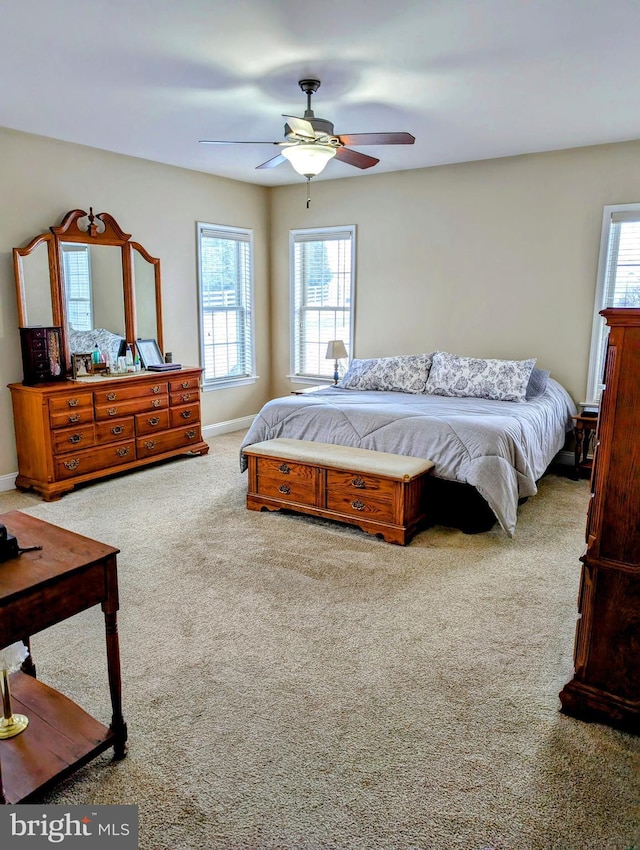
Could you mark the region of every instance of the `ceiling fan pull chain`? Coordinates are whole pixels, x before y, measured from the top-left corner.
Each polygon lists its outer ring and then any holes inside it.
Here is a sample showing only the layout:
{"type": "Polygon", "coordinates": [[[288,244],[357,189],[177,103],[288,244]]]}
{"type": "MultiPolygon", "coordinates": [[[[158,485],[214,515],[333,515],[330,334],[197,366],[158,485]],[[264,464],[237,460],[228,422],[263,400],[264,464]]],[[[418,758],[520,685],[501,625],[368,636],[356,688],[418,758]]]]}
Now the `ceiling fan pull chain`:
{"type": "Polygon", "coordinates": [[[310,177],[307,177],[307,195],[306,208],[309,209],[310,207],[310,199],[311,201],[310,194],[310,177]]]}

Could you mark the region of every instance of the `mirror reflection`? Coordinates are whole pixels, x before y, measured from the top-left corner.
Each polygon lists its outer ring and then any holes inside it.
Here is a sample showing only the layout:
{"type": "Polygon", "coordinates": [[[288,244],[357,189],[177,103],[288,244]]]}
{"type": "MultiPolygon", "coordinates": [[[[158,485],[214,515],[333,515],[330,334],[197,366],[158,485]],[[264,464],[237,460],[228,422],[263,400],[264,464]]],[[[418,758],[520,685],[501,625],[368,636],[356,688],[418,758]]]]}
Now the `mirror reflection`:
{"type": "Polygon", "coordinates": [[[54,325],[51,292],[50,275],[48,261],[48,242],[42,242],[28,255],[20,258],[22,272],[24,284],[24,293],[25,325],[30,326],[50,326],[54,325]]]}
{"type": "Polygon", "coordinates": [[[142,339],[156,339],[157,327],[156,294],[155,266],[144,258],[136,248],[133,253],[134,265],[134,288],[136,308],[137,336],[142,339]]]}

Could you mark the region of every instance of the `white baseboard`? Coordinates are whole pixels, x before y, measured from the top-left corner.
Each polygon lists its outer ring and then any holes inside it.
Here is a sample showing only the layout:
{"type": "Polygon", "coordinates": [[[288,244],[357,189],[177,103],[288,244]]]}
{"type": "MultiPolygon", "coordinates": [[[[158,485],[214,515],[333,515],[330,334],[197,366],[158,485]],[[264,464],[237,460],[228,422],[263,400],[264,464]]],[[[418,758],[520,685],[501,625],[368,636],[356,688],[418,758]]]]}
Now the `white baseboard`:
{"type": "Polygon", "coordinates": [[[233,432],[239,430],[247,430],[255,418],[255,414],[250,416],[222,422],[202,427],[202,437],[206,439],[227,433],[233,432]]]}
{"type": "Polygon", "coordinates": [[[15,480],[17,476],[17,473],[5,474],[7,475],[0,476],[0,492],[9,491],[15,489],[15,480]]]}

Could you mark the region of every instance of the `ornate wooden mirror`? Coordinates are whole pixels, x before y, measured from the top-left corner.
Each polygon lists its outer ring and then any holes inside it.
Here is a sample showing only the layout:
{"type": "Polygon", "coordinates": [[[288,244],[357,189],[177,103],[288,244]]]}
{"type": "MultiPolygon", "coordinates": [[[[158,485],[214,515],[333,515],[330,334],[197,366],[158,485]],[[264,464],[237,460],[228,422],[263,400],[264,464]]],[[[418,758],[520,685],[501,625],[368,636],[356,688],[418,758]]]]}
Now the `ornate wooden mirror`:
{"type": "Polygon", "coordinates": [[[131,235],[124,232],[109,213],[93,214],[91,207],[89,213],[76,209],[66,214],[60,225],[51,227],[49,232],[38,235],[24,247],[13,250],[17,296],[19,327],[60,325],[65,368],[69,370],[70,352],[87,350],[87,342],[93,333],[105,332],[133,344],[137,338],[155,338],[162,352],[163,345],[160,260],[149,255],[141,244],[131,241],[131,235]]]}

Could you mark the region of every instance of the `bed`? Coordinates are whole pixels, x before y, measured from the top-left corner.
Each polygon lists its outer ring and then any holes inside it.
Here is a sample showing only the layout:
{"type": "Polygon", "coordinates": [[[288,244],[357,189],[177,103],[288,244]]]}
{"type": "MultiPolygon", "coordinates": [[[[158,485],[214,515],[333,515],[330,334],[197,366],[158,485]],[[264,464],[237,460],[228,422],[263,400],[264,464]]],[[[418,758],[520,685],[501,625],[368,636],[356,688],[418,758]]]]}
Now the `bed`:
{"type": "Polygon", "coordinates": [[[241,470],[247,466],[242,449],[255,443],[279,437],[309,440],[370,449],[428,459],[435,463],[433,487],[437,490],[433,501],[439,512],[434,520],[470,531],[483,531],[497,521],[508,535],[513,536],[516,525],[518,503],[537,492],[537,483],[564,444],[576,407],[568,392],[555,380],[548,377],[543,393],[522,403],[474,397],[451,397],[419,392],[365,390],[331,387],[307,394],[282,397],[268,402],[256,416],[243,441],[241,449],[241,470]]]}

